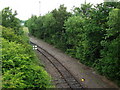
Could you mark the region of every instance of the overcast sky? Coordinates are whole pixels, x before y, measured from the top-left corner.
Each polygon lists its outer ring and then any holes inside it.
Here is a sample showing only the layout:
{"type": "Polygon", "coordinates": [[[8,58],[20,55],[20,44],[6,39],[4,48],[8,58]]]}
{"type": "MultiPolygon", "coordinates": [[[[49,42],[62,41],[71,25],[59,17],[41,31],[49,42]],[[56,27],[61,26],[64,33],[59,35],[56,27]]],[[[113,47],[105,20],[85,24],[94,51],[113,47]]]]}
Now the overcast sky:
{"type": "MultiPolygon", "coordinates": [[[[26,20],[32,16],[30,15],[36,15],[38,16],[39,14],[43,15],[54,9],[59,7],[61,5],[59,4],[64,4],[68,9],[69,12],[71,8],[72,10],[73,5],[74,6],[78,7],[79,6],[85,2],[85,0],[0,0],[0,11],[4,8],[9,6],[11,8],[14,10],[16,10],[18,14],[17,17],[22,20],[26,20]]],[[[86,0],[87,3],[89,3],[89,2],[93,4],[95,4],[103,2],[103,0],[86,0]]]]}

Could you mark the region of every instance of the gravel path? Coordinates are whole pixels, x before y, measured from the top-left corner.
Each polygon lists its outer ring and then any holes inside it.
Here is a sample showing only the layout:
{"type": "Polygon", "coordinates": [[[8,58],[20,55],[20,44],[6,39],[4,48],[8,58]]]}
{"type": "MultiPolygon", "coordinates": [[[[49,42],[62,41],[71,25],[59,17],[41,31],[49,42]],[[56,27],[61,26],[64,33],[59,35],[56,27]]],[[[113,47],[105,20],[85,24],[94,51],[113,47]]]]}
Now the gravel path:
{"type": "MultiPolygon", "coordinates": [[[[79,81],[82,85],[83,87],[88,88],[118,88],[117,85],[116,85],[112,82],[108,80],[104,77],[100,75],[96,74],[96,72],[92,69],[91,68],[84,65],[79,62],[76,59],[72,58],[61,51],[62,50],[57,49],[51,45],[50,45],[45,42],[34,37],[30,37],[30,42],[31,40],[34,44],[35,43],[40,46],[58,59],[59,59],[60,62],[69,69],[69,70],[79,81]],[[83,78],[86,80],[84,81],[80,80],[83,78]]],[[[54,82],[56,79],[56,81],[60,81],[56,78],[60,78],[59,75],[58,73],[57,75],[57,71],[55,74],[55,70],[49,62],[45,61],[45,59],[42,55],[38,54],[39,57],[45,65],[45,67],[48,72],[53,78],[54,82]]],[[[58,87],[62,86],[60,85],[56,86],[58,87]]],[[[55,81],[54,83],[56,83],[55,81]]]]}

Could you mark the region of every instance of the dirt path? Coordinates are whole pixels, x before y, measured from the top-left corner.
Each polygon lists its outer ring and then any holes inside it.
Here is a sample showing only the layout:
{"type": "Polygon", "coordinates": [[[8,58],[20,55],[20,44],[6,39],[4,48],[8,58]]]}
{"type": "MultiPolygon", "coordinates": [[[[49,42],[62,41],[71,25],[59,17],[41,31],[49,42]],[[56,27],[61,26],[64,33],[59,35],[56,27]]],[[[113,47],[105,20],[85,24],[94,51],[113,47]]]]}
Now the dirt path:
{"type": "MultiPolygon", "coordinates": [[[[83,87],[90,88],[118,88],[114,83],[108,80],[104,77],[95,73],[95,71],[88,67],[78,62],[78,60],[72,58],[61,51],[53,47],[53,46],[46,43],[41,40],[36,39],[38,38],[30,37],[30,41],[31,41],[38,45],[49,52],[51,54],[57,58],[65,67],[66,65],[66,69],[67,67],[73,75],[80,81],[83,87]],[[84,80],[86,81],[81,81],[82,78],[86,79],[84,80]]],[[[56,74],[54,68],[52,68],[52,66],[48,63],[50,62],[46,62],[44,58],[44,56],[43,58],[40,54],[37,56],[40,56],[42,60],[45,65],[45,67],[48,72],[54,79],[54,80],[60,77],[59,76],[57,73],[56,74]]]]}

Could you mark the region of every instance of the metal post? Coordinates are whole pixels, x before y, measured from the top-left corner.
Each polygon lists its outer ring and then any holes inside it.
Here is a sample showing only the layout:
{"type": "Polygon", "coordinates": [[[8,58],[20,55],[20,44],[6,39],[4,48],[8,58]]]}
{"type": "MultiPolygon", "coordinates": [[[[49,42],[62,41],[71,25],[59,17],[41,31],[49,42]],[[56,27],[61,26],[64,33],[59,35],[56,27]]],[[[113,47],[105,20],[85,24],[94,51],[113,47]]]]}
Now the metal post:
{"type": "Polygon", "coordinates": [[[86,4],[86,0],[85,0],[85,4],[86,4]]]}
{"type": "Polygon", "coordinates": [[[39,15],[41,16],[40,8],[41,4],[40,6],[41,2],[40,0],[39,2],[39,15]]]}

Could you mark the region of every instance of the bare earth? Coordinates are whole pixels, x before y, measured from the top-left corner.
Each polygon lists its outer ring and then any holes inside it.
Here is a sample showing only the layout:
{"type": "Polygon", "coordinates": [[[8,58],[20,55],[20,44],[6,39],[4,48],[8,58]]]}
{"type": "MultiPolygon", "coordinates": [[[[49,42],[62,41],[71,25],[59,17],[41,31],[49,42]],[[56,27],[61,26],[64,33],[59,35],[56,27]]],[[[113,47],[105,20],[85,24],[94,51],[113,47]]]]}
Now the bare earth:
{"type": "MultiPolygon", "coordinates": [[[[83,87],[88,88],[118,88],[118,86],[116,85],[111,81],[107,79],[103,76],[97,74],[94,70],[89,67],[82,64],[76,59],[72,58],[61,51],[57,49],[53,46],[48,44],[45,42],[34,37],[30,37],[30,41],[31,41],[36,44],[38,45],[47,51],[58,59],[59,59],[60,62],[69,69],[69,70],[79,81],[82,85],[83,87]],[[84,80],[86,81],[81,81],[82,78],[86,79],[84,80]]],[[[56,80],[56,82],[53,82],[57,85],[57,81],[59,85],[56,87],[60,87],[60,86],[64,88],[68,86],[66,85],[61,85],[65,83],[60,83],[58,82],[62,82],[58,80],[62,77],[59,77],[59,75],[53,66],[46,60],[45,59],[42,55],[39,54],[39,51],[37,55],[38,55],[38,56],[42,61],[45,65],[45,67],[48,72],[52,77],[54,81],[56,80]]]]}

